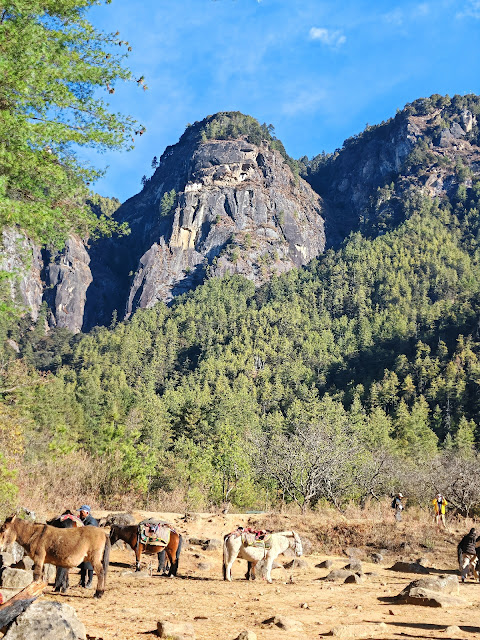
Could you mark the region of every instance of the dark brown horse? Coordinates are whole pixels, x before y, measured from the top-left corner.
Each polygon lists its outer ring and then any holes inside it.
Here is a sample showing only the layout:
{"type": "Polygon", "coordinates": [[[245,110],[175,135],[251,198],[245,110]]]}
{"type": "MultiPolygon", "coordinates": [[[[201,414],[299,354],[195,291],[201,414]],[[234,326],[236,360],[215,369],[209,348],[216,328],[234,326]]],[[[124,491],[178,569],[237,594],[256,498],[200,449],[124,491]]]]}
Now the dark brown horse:
{"type": "Polygon", "coordinates": [[[6,544],[17,541],[34,561],[33,572],[34,581],[40,580],[44,564],[48,563],[65,568],[77,567],[83,561],[91,562],[97,575],[98,581],[95,597],[101,597],[104,592],[111,545],[108,537],[103,530],[90,526],[77,528],[59,529],[47,524],[32,523],[20,519],[15,516],[10,516],[0,527],[0,549],[6,544]]]}
{"type": "Polygon", "coordinates": [[[159,541],[154,543],[142,541],[142,532],[141,523],[138,525],[129,525],[125,526],[115,525],[111,525],[110,536],[110,541],[113,545],[117,540],[122,540],[128,544],[135,552],[136,560],[136,571],[140,571],[140,561],[142,553],[153,554],[158,553],[158,571],[162,573],[164,566],[165,552],[170,562],[170,566],[168,576],[176,576],[178,568],[179,558],[183,542],[181,534],[177,533],[173,526],[166,523],[161,523],[162,533],[167,536],[166,544],[159,541]]]}
{"type": "MultiPolygon", "coordinates": [[[[69,510],[67,510],[62,514],[48,521],[47,524],[61,529],[83,527],[83,522],[69,510]]],[[[69,586],[69,570],[63,567],[57,566],[54,590],[56,592],[66,593],[69,586]]]]}

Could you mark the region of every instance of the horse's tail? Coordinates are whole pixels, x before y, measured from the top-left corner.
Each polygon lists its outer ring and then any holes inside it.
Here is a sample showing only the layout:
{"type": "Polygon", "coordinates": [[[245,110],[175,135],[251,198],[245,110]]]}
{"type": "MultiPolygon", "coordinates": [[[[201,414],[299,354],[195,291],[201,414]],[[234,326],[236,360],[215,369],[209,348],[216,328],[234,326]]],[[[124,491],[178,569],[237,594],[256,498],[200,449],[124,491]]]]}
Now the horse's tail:
{"type": "Polygon", "coordinates": [[[457,546],[457,556],[459,567],[461,568],[462,563],[462,559],[463,553],[461,547],[461,541],[457,546]]]}
{"type": "Polygon", "coordinates": [[[109,536],[106,536],[105,546],[104,549],[102,561],[102,565],[104,570],[104,585],[105,585],[107,573],[109,565],[109,560],[111,548],[111,544],[109,536]]]}
{"type": "Polygon", "coordinates": [[[223,579],[226,580],[227,578],[226,567],[227,569],[227,542],[230,536],[230,534],[226,534],[224,537],[223,552],[223,579]]]}
{"type": "Polygon", "coordinates": [[[183,537],[180,533],[179,536],[179,538],[178,545],[176,553],[176,558],[175,558],[178,568],[178,563],[180,554],[182,549],[183,541],[183,537]]]}

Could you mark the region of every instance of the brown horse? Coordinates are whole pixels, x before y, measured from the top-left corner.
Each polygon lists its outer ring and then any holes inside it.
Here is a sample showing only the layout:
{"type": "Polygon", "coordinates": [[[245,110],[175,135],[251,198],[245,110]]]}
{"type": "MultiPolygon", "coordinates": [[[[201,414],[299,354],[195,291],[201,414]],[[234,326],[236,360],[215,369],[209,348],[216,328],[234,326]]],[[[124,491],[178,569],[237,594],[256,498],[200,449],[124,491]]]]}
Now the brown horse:
{"type": "Polygon", "coordinates": [[[32,523],[19,519],[15,515],[6,519],[0,527],[0,549],[6,544],[17,541],[34,561],[33,572],[34,581],[40,580],[44,564],[48,563],[58,566],[68,568],[76,567],[83,561],[91,562],[97,575],[98,581],[95,597],[101,597],[104,592],[111,545],[108,537],[102,529],[90,526],[78,528],[60,529],[46,524],[32,523]]]}
{"type": "MultiPolygon", "coordinates": [[[[83,527],[83,523],[80,518],[74,515],[69,509],[62,514],[48,521],[47,524],[62,529],[83,527]]],[[[69,587],[69,570],[63,567],[57,566],[54,590],[56,592],[66,593],[69,587]]]]}
{"type": "Polygon", "coordinates": [[[176,576],[178,568],[179,558],[183,542],[181,534],[177,533],[171,524],[161,523],[162,532],[167,533],[168,542],[155,544],[148,542],[142,541],[141,523],[138,525],[131,525],[123,526],[115,524],[111,526],[110,535],[110,541],[113,545],[117,540],[122,540],[128,544],[135,552],[136,560],[136,571],[140,571],[140,560],[143,553],[158,554],[158,571],[163,572],[165,551],[170,562],[170,566],[168,576],[176,576]]]}

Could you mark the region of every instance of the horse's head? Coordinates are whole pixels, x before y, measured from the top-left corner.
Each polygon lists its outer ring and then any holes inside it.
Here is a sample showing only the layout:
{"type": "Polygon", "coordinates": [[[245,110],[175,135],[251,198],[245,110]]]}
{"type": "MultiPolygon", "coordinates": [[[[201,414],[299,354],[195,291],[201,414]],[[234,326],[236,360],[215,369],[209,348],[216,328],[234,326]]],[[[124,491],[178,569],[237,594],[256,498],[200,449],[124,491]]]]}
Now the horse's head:
{"type": "Polygon", "coordinates": [[[118,525],[112,524],[114,525],[111,525],[110,533],[109,534],[110,542],[112,545],[119,540],[119,536],[118,525]]]}
{"type": "Polygon", "coordinates": [[[294,548],[295,554],[300,557],[303,553],[303,548],[300,536],[294,531],[292,531],[294,542],[294,548]]]}
{"type": "Polygon", "coordinates": [[[0,527],[0,550],[2,550],[6,545],[15,541],[17,536],[17,533],[15,528],[14,523],[16,519],[16,514],[7,518],[4,523],[0,527]]]}

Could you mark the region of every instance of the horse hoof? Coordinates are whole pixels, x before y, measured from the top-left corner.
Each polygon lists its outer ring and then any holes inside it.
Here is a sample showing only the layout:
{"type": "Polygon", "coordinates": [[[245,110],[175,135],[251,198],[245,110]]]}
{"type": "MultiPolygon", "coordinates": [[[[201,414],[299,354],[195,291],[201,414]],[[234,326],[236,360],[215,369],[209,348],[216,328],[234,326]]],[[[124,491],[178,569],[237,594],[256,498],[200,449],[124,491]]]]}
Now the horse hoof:
{"type": "Polygon", "coordinates": [[[104,592],[102,591],[97,591],[94,593],[94,597],[96,598],[100,598],[102,597],[104,592]]]}

